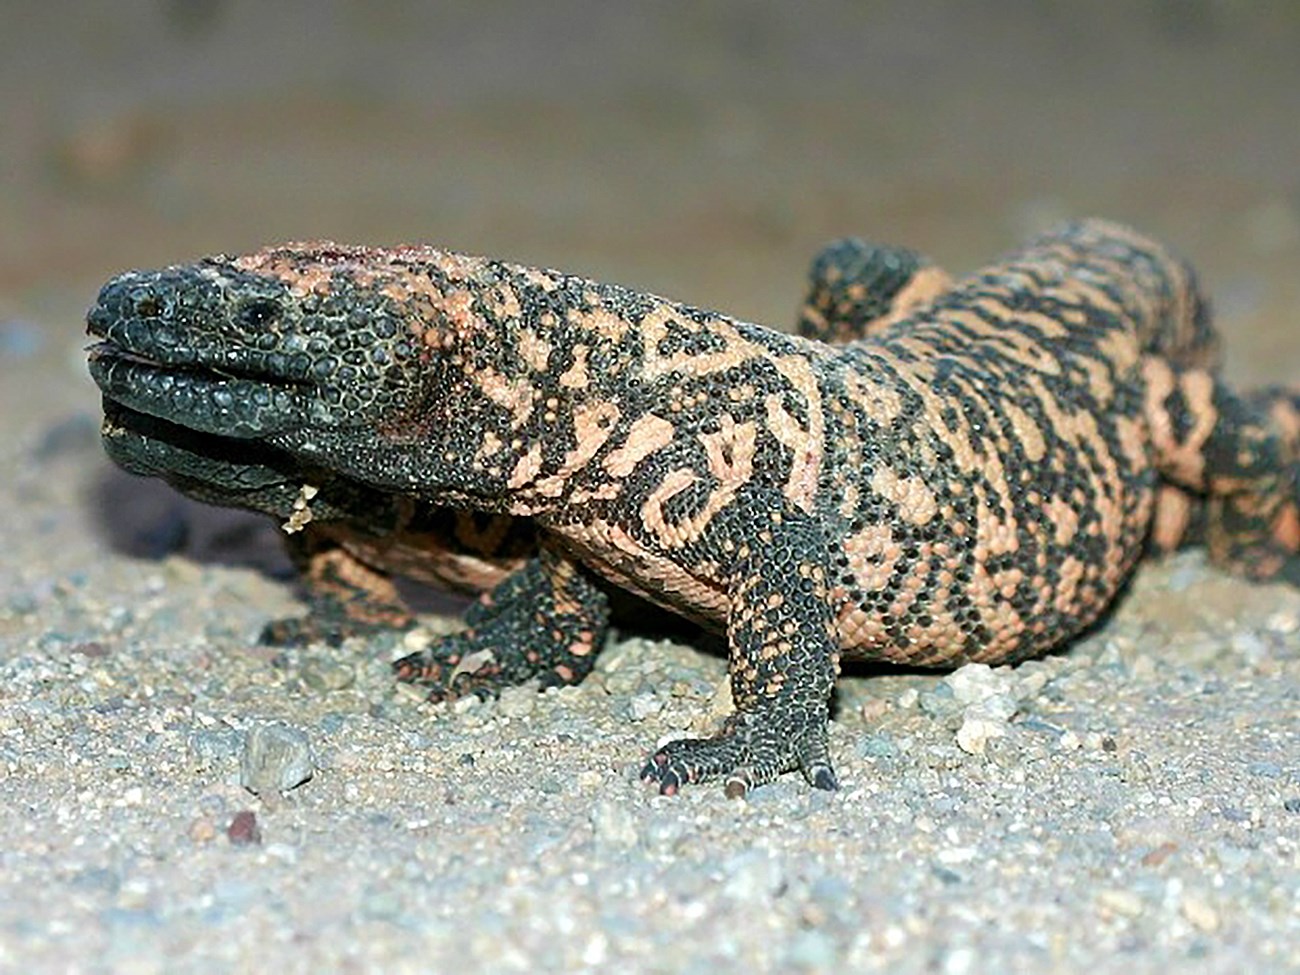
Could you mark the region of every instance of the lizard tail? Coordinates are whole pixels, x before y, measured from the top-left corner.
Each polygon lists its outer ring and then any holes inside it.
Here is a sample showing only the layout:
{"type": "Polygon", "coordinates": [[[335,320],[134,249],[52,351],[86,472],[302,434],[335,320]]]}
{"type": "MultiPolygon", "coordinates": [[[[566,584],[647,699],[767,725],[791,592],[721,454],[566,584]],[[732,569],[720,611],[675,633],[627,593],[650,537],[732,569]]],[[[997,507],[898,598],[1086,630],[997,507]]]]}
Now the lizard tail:
{"type": "Polygon", "coordinates": [[[1281,575],[1294,585],[1300,586],[1300,386],[1282,386],[1274,385],[1254,391],[1247,396],[1268,420],[1281,439],[1288,464],[1290,497],[1275,521],[1273,532],[1276,543],[1291,554],[1281,575]]]}
{"type": "Polygon", "coordinates": [[[1295,475],[1293,479],[1293,501],[1300,506],[1300,386],[1289,386],[1273,385],[1248,393],[1247,398],[1268,420],[1271,426],[1281,439],[1295,475]]]}

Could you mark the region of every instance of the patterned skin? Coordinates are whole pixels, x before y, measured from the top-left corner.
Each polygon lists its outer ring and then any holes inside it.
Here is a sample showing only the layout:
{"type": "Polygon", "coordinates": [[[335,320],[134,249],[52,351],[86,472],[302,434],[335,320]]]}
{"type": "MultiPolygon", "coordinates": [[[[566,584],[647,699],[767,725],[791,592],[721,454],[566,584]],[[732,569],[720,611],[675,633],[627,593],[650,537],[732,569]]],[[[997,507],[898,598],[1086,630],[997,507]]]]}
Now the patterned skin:
{"type": "Polygon", "coordinates": [[[313,595],[312,617],[270,625],[267,637],[286,643],[411,625],[388,573],[485,594],[467,616],[468,628],[396,663],[398,678],[426,685],[434,699],[487,693],[537,675],[543,685],[578,682],[591,668],[608,626],[610,584],[726,632],[735,711],[713,738],[670,741],[650,757],[642,776],[672,794],[686,783],[722,777],[733,795],[796,768],[817,788],[837,787],[828,749],[828,706],[841,655],[927,666],[1018,661],[1054,648],[1099,617],[1148,544],[1163,551],[1195,534],[1216,562],[1254,578],[1300,579],[1300,391],[1272,390],[1241,398],[1217,379],[1209,320],[1189,269],[1156,243],[1114,223],[1071,223],[956,285],[910,251],[842,242],[822,253],[796,336],[651,296],[558,273],[416,247],[384,250],[300,244],[113,279],[90,312],[91,373],[105,394],[104,442],[113,460],[203,500],[261,511],[283,520],[313,595]]]}

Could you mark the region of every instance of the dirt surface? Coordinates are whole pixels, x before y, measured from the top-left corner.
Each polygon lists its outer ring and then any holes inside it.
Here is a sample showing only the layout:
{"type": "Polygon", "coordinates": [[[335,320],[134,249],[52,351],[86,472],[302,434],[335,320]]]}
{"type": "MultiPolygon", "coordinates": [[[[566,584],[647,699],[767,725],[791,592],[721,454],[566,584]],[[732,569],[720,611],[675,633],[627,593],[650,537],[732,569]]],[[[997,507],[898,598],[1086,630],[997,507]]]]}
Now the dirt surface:
{"type": "Polygon", "coordinates": [[[84,371],[82,317],[100,282],[116,271],[311,236],[374,244],[416,240],[579,271],[777,325],[791,322],[809,257],[824,239],[851,232],[912,245],[965,269],[1061,217],[1093,214],[1127,220],[1191,256],[1215,298],[1232,377],[1245,385],[1300,377],[1300,16],[1285,2],[687,4],[140,1],[102,5],[14,3],[0,37],[0,551],[0,971],[501,971],[1280,972],[1300,969],[1300,592],[1225,578],[1191,553],[1143,570],[1113,617],[1063,654],[1011,670],[856,674],[842,680],[831,744],[844,791],[817,795],[794,775],[736,802],[705,786],[670,800],[646,792],[634,773],[657,738],[715,722],[725,662],[703,649],[622,634],[583,686],[541,696],[526,687],[494,703],[431,707],[391,683],[393,644],[269,652],[254,639],[263,621],[299,610],[273,525],[197,506],[113,470],[97,445],[98,398],[84,371]]]}

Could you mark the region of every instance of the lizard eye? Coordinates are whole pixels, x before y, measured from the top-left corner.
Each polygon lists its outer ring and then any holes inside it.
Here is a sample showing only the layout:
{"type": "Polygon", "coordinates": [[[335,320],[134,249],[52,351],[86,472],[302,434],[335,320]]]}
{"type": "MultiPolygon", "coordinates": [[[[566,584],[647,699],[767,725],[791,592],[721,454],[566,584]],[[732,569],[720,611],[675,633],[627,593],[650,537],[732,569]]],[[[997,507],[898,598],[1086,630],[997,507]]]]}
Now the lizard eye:
{"type": "Polygon", "coordinates": [[[136,300],[134,308],[135,314],[139,317],[146,318],[150,318],[158,316],[162,313],[162,302],[154,295],[146,295],[136,300]]]}
{"type": "Polygon", "coordinates": [[[245,326],[253,329],[262,328],[270,324],[280,317],[281,309],[278,303],[269,299],[255,299],[250,301],[242,307],[239,313],[240,322],[245,326]]]}

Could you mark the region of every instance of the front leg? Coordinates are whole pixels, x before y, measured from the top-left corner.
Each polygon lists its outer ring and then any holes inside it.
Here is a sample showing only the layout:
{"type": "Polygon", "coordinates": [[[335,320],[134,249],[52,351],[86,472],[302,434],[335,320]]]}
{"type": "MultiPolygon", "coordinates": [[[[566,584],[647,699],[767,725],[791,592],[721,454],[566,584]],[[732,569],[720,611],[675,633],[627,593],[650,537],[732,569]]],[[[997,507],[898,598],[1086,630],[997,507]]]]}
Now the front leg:
{"type": "Polygon", "coordinates": [[[858,238],[845,238],[825,246],[815,257],[809,272],[809,291],[799,313],[796,331],[804,337],[832,344],[848,343],[879,333],[923,303],[937,297],[953,286],[951,277],[918,252],[899,246],[871,243],[858,238]]]}
{"type": "Polygon", "coordinates": [[[641,773],[644,781],[657,783],[662,794],[675,794],[683,784],[725,777],[728,796],[739,796],[787,771],[799,770],[813,787],[830,790],[839,788],[828,749],[829,703],[839,665],[835,602],[830,588],[834,561],[821,527],[809,515],[790,507],[774,493],[734,500],[732,516],[719,515],[710,529],[712,551],[730,561],[728,634],[730,678],[736,710],[714,737],[670,741],[651,756],[641,773]]]}
{"type": "Polygon", "coordinates": [[[590,672],[607,633],[609,614],[608,599],[580,566],[543,537],[538,555],[488,593],[467,614],[468,629],[434,641],[427,647],[397,661],[393,664],[398,680],[428,687],[430,701],[453,700],[471,693],[484,697],[495,696],[500,690],[539,675],[543,687],[576,684],[590,672]]]}

